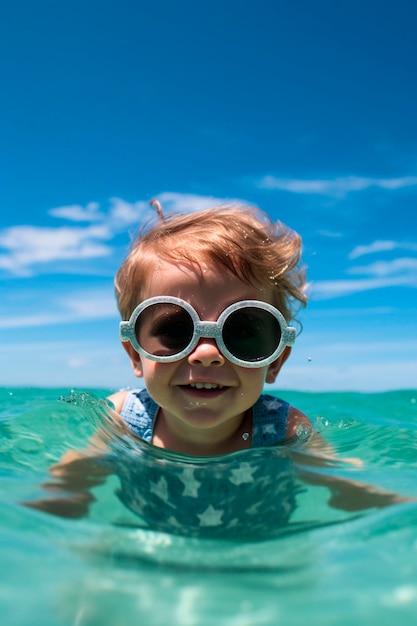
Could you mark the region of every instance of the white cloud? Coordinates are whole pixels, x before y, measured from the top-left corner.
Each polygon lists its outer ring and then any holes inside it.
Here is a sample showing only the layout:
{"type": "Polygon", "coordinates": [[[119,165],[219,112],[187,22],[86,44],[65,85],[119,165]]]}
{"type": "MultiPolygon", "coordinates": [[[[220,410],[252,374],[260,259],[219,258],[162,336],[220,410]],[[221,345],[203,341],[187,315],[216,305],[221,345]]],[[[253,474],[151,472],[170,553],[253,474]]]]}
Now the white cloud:
{"type": "Polygon", "coordinates": [[[271,189],[276,189],[301,194],[315,194],[336,197],[344,197],[348,192],[361,191],[372,187],[376,187],[388,190],[394,190],[417,185],[417,177],[413,176],[387,179],[381,178],[373,178],[352,176],[340,177],[333,179],[297,179],[279,178],[271,175],[263,177],[257,185],[262,188],[271,189]]]}
{"type": "Polygon", "coordinates": [[[67,389],[75,388],[86,389],[90,387],[107,388],[114,391],[128,385],[133,386],[139,382],[134,376],[127,356],[117,340],[108,342],[89,339],[81,340],[72,338],[59,341],[50,341],[18,342],[0,345],[0,370],[2,374],[2,386],[8,386],[61,387],[67,389]]]}
{"type": "Polygon", "coordinates": [[[0,255],[0,268],[7,270],[17,275],[32,275],[31,266],[38,264],[46,264],[64,260],[78,260],[82,259],[104,257],[111,254],[111,248],[100,240],[106,238],[105,230],[98,231],[93,227],[82,228],[78,227],[64,227],[56,228],[29,226],[22,225],[8,228],[0,232],[0,246],[7,251],[0,255]]]}
{"type": "Polygon", "coordinates": [[[150,204],[144,201],[139,201],[132,203],[127,202],[122,199],[116,197],[110,198],[111,205],[110,207],[108,221],[114,233],[121,232],[128,226],[139,223],[150,214],[151,210],[149,205],[150,204]]]}
{"type": "Polygon", "coordinates": [[[103,226],[106,226],[108,232],[114,234],[125,229],[126,226],[137,223],[143,219],[151,210],[148,202],[141,201],[130,203],[120,198],[112,197],[110,200],[110,206],[107,212],[98,211],[100,206],[97,202],[90,202],[84,207],[80,205],[70,205],[52,209],[47,212],[52,216],[74,222],[101,222],[103,226]]]}
{"type": "Polygon", "coordinates": [[[341,232],[328,230],[324,229],[317,230],[317,234],[323,237],[331,239],[335,239],[344,237],[344,234],[341,232]]]}
{"type": "MultiPolygon", "coordinates": [[[[319,300],[331,299],[371,290],[397,286],[408,287],[417,287],[417,257],[401,257],[396,259],[384,260],[379,260],[368,265],[354,266],[347,269],[346,273],[350,275],[362,275],[366,278],[356,279],[327,280],[314,282],[311,290],[312,299],[319,300]]],[[[369,244],[355,247],[349,255],[349,259],[356,259],[366,255],[390,252],[394,250],[403,249],[417,252],[417,244],[408,242],[398,242],[391,240],[377,240],[369,244]]]]}
{"type": "Polygon", "coordinates": [[[378,278],[369,278],[354,280],[334,280],[313,282],[311,292],[313,300],[326,300],[371,290],[389,287],[402,286],[417,287],[417,276],[414,274],[406,274],[402,276],[378,278]]]}
{"type": "Polygon", "coordinates": [[[290,364],[286,364],[273,387],[280,389],[288,389],[313,392],[329,391],[384,392],[399,389],[415,389],[415,373],[417,366],[417,360],[394,361],[391,359],[380,359],[376,362],[371,364],[353,363],[348,364],[338,363],[330,363],[326,365],[318,365],[312,362],[310,366],[294,366],[290,364]]]}
{"type": "MultiPolygon", "coordinates": [[[[77,271],[76,261],[88,259],[98,259],[111,256],[114,250],[110,243],[117,234],[124,232],[134,225],[135,227],[156,213],[146,201],[130,203],[116,197],[110,199],[110,207],[106,212],[100,211],[98,203],[91,202],[84,207],[80,205],[70,205],[52,209],[48,212],[52,217],[64,219],[70,222],[83,222],[89,224],[83,226],[74,224],[54,227],[42,227],[31,225],[13,226],[0,231],[0,248],[4,249],[0,257],[0,268],[17,276],[31,276],[43,266],[42,271],[47,271],[51,267],[56,267],[56,263],[69,260],[74,261],[73,272],[77,271]]],[[[189,194],[167,192],[156,196],[167,212],[199,210],[219,204],[225,203],[225,199],[189,194]]],[[[67,266],[65,272],[69,271],[67,266]]]]}
{"type": "Polygon", "coordinates": [[[89,222],[100,221],[104,219],[104,215],[99,212],[99,204],[95,202],[91,202],[84,207],[80,205],[72,205],[55,208],[48,211],[49,215],[55,217],[77,222],[82,222],[86,221],[89,222]]]}
{"type": "Polygon", "coordinates": [[[70,357],[67,361],[67,366],[70,368],[79,369],[77,368],[82,368],[88,363],[87,359],[83,356],[81,357],[70,357]]]}
{"type": "Polygon", "coordinates": [[[56,302],[61,306],[65,307],[74,320],[100,319],[119,316],[114,295],[112,290],[105,289],[101,290],[90,290],[86,293],[77,293],[69,297],[67,295],[56,302]]]}
{"type": "Polygon", "coordinates": [[[53,299],[45,297],[42,300],[42,309],[34,310],[36,305],[32,303],[27,303],[28,314],[8,316],[0,316],[0,329],[26,328],[65,324],[119,317],[115,300],[111,290],[90,290],[86,293],[67,293],[62,297],[53,299]]]}
{"type": "MultiPolygon", "coordinates": [[[[153,197],[161,203],[164,213],[179,212],[192,212],[202,210],[220,205],[234,203],[245,204],[244,200],[219,198],[211,196],[205,196],[194,194],[189,194],[174,192],[164,192],[153,197]]],[[[152,217],[156,217],[156,210],[150,206],[149,202],[141,201],[130,203],[116,197],[111,199],[111,204],[108,221],[114,232],[122,232],[127,226],[138,225],[145,220],[152,217]]]]}
{"type": "Polygon", "coordinates": [[[361,363],[377,362],[387,354],[396,355],[401,354],[402,358],[415,358],[417,353],[417,338],[411,337],[403,339],[392,333],[393,329],[391,325],[389,332],[384,333],[384,339],[363,341],[324,341],[317,332],[314,336],[309,338],[309,343],[315,345],[312,349],[313,361],[324,363],[331,360],[335,357],[342,355],[347,363],[351,363],[360,356],[361,363]],[[317,350],[318,345],[320,352],[319,359],[314,359],[314,350],[317,350]]]}
{"type": "Polygon", "coordinates": [[[416,388],[415,373],[417,369],[417,340],[416,335],[403,337],[394,326],[385,327],[378,339],[365,338],[361,335],[352,341],[343,340],[343,335],[329,335],[321,328],[316,332],[304,333],[297,341],[296,346],[289,360],[281,371],[274,387],[314,391],[386,391],[392,389],[416,388]]]}
{"type": "Polygon", "coordinates": [[[246,204],[248,203],[240,199],[235,199],[219,198],[211,196],[203,196],[192,194],[184,194],[173,192],[165,192],[155,197],[162,205],[165,212],[175,212],[179,211],[184,212],[190,212],[202,210],[225,204],[246,204]]]}
{"type": "Polygon", "coordinates": [[[397,249],[403,249],[413,251],[417,251],[417,244],[409,242],[398,242],[390,240],[377,240],[367,245],[363,245],[357,246],[350,252],[349,257],[350,259],[354,259],[367,254],[371,254],[390,251],[397,249]]]}
{"type": "Polygon", "coordinates": [[[61,314],[42,312],[34,313],[26,315],[0,318],[0,329],[7,329],[46,326],[52,324],[57,324],[64,323],[70,320],[68,315],[60,313],[61,314]]]}
{"type": "Polygon", "coordinates": [[[417,283],[417,258],[398,258],[391,261],[380,261],[364,266],[357,266],[349,269],[348,274],[365,274],[382,277],[405,272],[411,275],[414,274],[416,283],[417,283]]]}

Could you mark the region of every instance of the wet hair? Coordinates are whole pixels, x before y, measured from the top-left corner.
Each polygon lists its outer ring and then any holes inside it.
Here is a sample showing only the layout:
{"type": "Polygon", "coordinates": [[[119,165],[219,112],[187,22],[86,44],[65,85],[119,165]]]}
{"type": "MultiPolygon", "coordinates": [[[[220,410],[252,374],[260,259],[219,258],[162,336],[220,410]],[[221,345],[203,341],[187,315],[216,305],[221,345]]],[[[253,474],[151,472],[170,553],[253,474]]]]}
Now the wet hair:
{"type": "Polygon", "coordinates": [[[244,205],[220,206],[192,213],[172,213],[165,215],[159,202],[151,201],[160,220],[147,230],[142,229],[115,277],[115,288],[118,306],[123,319],[128,319],[136,306],[141,302],[149,278],[160,260],[182,265],[198,266],[207,265],[216,267],[221,271],[226,270],[248,285],[263,288],[272,296],[272,302],[282,313],[288,322],[294,318],[295,310],[307,303],[305,270],[300,266],[301,252],[301,237],[280,222],[274,223],[267,214],[255,207],[244,205]]]}

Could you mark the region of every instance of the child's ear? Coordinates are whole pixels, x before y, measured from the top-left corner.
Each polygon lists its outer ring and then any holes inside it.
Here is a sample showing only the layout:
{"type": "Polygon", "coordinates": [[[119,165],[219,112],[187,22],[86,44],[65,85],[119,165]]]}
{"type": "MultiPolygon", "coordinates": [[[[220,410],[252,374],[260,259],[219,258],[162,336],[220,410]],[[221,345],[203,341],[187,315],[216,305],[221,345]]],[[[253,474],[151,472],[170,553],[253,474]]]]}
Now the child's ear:
{"type": "Polygon", "coordinates": [[[143,377],[143,370],[140,356],[137,352],[129,342],[121,342],[123,347],[126,351],[130,359],[131,363],[135,376],[140,378],[143,377]]]}
{"type": "Polygon", "coordinates": [[[269,383],[273,383],[278,375],[282,367],[290,355],[292,348],[287,346],[282,353],[274,362],[269,365],[266,375],[265,382],[269,383]]]}

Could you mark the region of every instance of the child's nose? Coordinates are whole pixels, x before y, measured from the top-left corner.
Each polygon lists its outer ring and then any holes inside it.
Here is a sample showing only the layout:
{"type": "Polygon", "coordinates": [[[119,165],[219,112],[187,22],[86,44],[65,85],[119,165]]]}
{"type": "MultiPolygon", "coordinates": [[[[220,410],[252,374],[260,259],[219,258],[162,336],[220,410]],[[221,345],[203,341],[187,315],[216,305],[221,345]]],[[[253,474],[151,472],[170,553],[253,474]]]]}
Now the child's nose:
{"type": "Polygon", "coordinates": [[[205,339],[200,339],[200,341],[188,357],[189,363],[194,365],[213,366],[220,366],[225,363],[225,359],[219,350],[216,341],[213,339],[205,339]]]}

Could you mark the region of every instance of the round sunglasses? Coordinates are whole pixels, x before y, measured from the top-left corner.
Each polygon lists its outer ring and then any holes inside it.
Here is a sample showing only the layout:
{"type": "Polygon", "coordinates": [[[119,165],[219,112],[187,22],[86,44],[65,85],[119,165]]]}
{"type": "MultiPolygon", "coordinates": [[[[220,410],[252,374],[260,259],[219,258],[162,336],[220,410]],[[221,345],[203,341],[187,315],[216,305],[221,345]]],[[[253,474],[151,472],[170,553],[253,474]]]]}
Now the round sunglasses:
{"type": "Polygon", "coordinates": [[[255,300],[246,300],[237,302],[227,307],[220,315],[217,321],[202,321],[195,310],[188,302],[176,297],[162,296],[147,299],[135,308],[129,320],[120,322],[120,338],[122,342],[129,342],[137,352],[151,360],[163,363],[173,362],[181,359],[191,353],[201,338],[215,338],[219,351],[232,363],[249,368],[263,367],[273,362],[284,350],[286,346],[293,346],[296,336],[296,329],[289,326],[280,311],[270,304],[255,300]]]}

